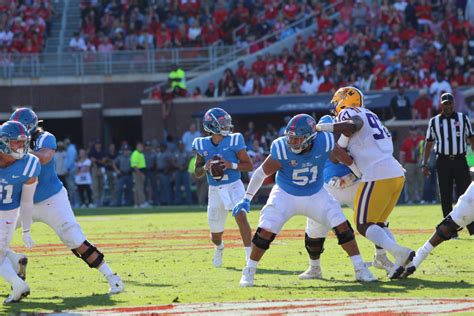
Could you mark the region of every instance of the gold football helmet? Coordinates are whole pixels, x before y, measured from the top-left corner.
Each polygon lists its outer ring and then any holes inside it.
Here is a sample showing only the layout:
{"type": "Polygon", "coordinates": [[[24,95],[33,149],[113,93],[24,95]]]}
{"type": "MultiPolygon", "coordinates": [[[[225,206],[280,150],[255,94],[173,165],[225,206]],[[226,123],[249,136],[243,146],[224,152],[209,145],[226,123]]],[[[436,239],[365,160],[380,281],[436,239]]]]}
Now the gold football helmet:
{"type": "Polygon", "coordinates": [[[354,87],[342,87],[337,90],[334,95],[331,101],[331,111],[336,117],[343,109],[350,107],[363,107],[364,105],[363,99],[364,97],[362,92],[358,89],[354,87]]]}

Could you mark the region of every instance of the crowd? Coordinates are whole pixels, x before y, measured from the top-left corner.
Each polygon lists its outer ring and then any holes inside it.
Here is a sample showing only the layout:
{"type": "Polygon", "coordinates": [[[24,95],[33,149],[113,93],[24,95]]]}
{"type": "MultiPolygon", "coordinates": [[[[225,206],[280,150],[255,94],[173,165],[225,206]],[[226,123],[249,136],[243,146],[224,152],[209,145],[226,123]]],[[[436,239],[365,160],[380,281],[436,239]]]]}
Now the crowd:
{"type": "Polygon", "coordinates": [[[209,97],[220,96],[292,94],[313,94],[325,92],[333,92],[338,87],[348,85],[358,86],[362,91],[393,89],[430,89],[441,75],[441,81],[447,80],[452,86],[474,85],[474,4],[470,1],[387,1],[344,0],[337,8],[341,18],[331,21],[323,11],[317,16],[317,30],[305,40],[299,35],[293,47],[284,49],[280,54],[270,54],[260,55],[250,66],[240,61],[236,70],[227,69],[217,84],[210,82],[204,94],[209,97]]]}
{"type": "Polygon", "coordinates": [[[84,44],[79,50],[98,50],[101,45],[108,44],[107,51],[120,50],[126,50],[159,49],[177,47],[204,47],[221,42],[226,45],[238,44],[245,45],[267,34],[281,29],[316,9],[320,10],[321,4],[313,5],[303,0],[257,1],[249,1],[239,0],[235,1],[213,0],[208,1],[194,0],[148,1],[131,0],[127,1],[110,0],[106,1],[82,0],[80,4],[81,16],[81,31],[82,35],[78,34],[84,44]]]}

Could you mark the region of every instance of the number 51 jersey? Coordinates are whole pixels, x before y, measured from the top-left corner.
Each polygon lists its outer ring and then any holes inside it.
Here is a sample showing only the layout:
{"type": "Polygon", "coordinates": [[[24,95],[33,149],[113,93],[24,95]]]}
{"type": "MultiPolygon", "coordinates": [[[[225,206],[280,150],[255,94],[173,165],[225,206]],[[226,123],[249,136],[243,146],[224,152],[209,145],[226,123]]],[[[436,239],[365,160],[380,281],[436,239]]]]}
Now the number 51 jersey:
{"type": "Polygon", "coordinates": [[[377,115],[366,108],[358,108],[347,108],[340,112],[338,116],[338,121],[350,120],[354,116],[358,116],[363,122],[363,127],[351,136],[347,148],[355,163],[362,173],[362,181],[367,182],[404,176],[404,171],[401,165],[393,156],[393,144],[391,135],[384,125],[382,124],[377,115]]]}

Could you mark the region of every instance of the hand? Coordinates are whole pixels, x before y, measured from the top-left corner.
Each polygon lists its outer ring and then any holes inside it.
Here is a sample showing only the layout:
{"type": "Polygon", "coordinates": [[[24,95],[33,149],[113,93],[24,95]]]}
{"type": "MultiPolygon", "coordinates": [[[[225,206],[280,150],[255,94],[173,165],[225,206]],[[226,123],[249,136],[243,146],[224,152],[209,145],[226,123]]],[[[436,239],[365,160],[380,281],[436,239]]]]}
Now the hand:
{"type": "Polygon", "coordinates": [[[232,215],[235,217],[239,212],[244,211],[247,213],[251,212],[250,211],[250,200],[245,198],[241,201],[233,208],[232,215]]]}
{"type": "Polygon", "coordinates": [[[428,167],[426,166],[422,166],[421,169],[422,173],[425,177],[429,177],[431,174],[431,173],[428,167]]]}
{"type": "Polygon", "coordinates": [[[35,243],[32,238],[30,232],[31,231],[27,231],[22,233],[22,238],[24,243],[26,247],[31,248],[35,245],[35,243]]]}
{"type": "Polygon", "coordinates": [[[232,169],[232,163],[223,159],[221,160],[221,164],[223,164],[226,170],[227,169],[232,169]]]}

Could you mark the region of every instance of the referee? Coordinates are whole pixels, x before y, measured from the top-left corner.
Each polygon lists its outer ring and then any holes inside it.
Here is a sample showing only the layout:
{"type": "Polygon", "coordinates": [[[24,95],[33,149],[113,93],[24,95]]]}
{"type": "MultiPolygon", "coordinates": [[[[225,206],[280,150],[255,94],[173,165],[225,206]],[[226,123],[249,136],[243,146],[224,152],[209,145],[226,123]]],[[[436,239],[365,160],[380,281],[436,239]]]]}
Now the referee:
{"type": "MultiPolygon", "coordinates": [[[[442,112],[431,119],[427,131],[422,163],[422,171],[425,176],[429,176],[430,172],[428,168],[429,157],[434,145],[436,145],[436,152],[437,156],[436,165],[443,216],[445,217],[453,210],[453,185],[456,184],[456,192],[458,196],[464,193],[467,189],[471,182],[470,172],[466,161],[467,139],[469,140],[472,149],[474,150],[474,134],[469,119],[465,114],[453,111],[454,105],[454,96],[450,93],[443,93],[440,98],[442,112]]],[[[474,235],[474,222],[467,226],[470,235],[474,235]]]]}

